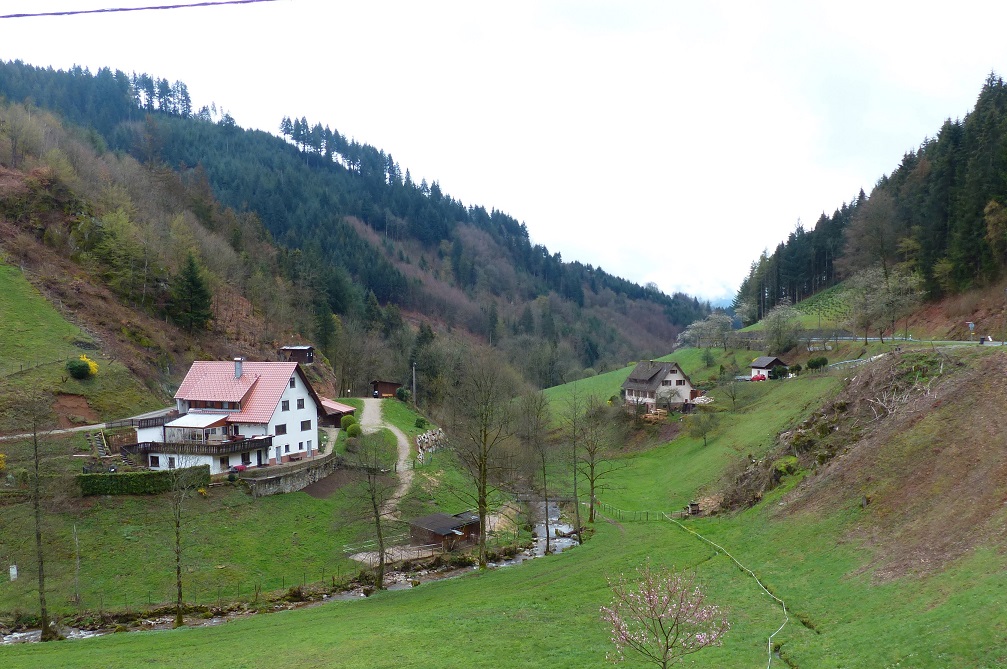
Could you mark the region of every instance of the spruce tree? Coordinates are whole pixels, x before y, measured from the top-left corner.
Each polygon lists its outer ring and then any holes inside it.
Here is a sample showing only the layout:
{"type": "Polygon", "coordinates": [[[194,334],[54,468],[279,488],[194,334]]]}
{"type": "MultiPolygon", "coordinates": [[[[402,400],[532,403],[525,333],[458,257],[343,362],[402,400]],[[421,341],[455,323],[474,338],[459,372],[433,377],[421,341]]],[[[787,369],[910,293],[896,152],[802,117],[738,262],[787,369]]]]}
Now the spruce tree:
{"type": "Polygon", "coordinates": [[[173,279],[171,287],[171,316],[175,323],[189,332],[205,329],[212,317],[211,301],[212,293],[201,273],[194,256],[190,253],[178,275],[173,279]]]}

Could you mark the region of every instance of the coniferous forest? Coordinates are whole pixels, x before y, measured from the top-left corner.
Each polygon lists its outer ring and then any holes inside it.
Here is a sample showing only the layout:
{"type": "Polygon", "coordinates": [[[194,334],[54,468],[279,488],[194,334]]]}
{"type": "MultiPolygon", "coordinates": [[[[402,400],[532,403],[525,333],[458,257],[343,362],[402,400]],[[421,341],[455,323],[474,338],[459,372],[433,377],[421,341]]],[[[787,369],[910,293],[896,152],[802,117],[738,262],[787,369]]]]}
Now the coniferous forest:
{"type": "MultiPolygon", "coordinates": [[[[277,119],[277,135],[241,129],[230,115],[210,104],[195,110],[184,83],[118,71],[39,68],[18,61],[0,63],[0,95],[6,103],[0,164],[19,170],[33,153],[50,168],[68,160],[78,173],[82,162],[47,139],[32,111],[51,110],[96,155],[127,156],[146,168],[199,223],[196,233],[173,220],[176,249],[148,259],[142,211],[113,202],[87,209],[68,233],[67,248],[99,268],[104,280],[129,303],[156,316],[171,310],[170,287],[192,252],[211,285],[232,285],[260,312],[285,323],[335,361],[351,333],[386,345],[395,355],[369,355],[386,367],[374,371],[404,381],[420,354],[415,343],[437,333],[464,332],[498,348],[536,385],[544,387],[669,351],[680,329],[709,313],[709,305],[683,294],[666,295],[652,285],[643,287],[592,266],[570,261],[531,241],[526,225],[498,210],[463,203],[447,194],[437,182],[416,181],[387,152],[350,140],[328,125],[297,117],[277,119]],[[142,263],[146,279],[138,284],[131,275],[142,263]]],[[[58,232],[49,230],[49,243],[58,244],[58,232]]]]}
{"type": "Polygon", "coordinates": [[[947,120],[932,138],[926,138],[917,150],[906,153],[898,167],[877,182],[869,196],[862,191],[828,216],[824,212],[810,231],[800,225],[771,252],[766,251],[753,263],[733,305],[746,323],[755,321],[784,300],[795,303],[860,272],[875,269],[887,278],[894,271],[915,277],[930,300],[985,285],[1002,278],[1007,259],[1007,89],[1002,78],[992,72],[982,87],[974,109],[962,119],[947,120]]]}

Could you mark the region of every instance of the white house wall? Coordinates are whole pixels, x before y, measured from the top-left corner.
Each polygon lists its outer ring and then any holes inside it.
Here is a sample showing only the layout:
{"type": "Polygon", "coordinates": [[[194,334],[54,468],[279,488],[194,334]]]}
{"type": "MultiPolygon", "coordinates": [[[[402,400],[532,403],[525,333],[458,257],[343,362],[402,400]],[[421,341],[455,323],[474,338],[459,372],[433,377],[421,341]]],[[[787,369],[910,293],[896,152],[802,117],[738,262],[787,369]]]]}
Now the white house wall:
{"type": "Polygon", "coordinates": [[[305,458],[317,456],[317,424],[318,408],[299,374],[293,374],[295,388],[290,388],[288,383],[268,425],[268,434],[273,434],[273,447],[269,463],[288,462],[291,456],[305,458]],[[286,434],[278,435],[276,431],[277,425],[286,425],[286,434]],[[297,399],[303,400],[304,409],[297,409],[297,399]],[[308,421],[308,429],[301,430],[301,421],[308,421]],[[289,409],[283,412],[282,407],[285,400],[289,402],[289,409]]]}

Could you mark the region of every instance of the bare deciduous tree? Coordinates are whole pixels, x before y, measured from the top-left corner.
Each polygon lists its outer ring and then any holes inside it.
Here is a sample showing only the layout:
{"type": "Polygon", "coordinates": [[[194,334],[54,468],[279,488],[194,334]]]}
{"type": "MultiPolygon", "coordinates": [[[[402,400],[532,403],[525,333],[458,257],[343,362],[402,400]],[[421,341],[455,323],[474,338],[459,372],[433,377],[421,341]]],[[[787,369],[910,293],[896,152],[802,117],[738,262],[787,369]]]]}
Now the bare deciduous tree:
{"type": "Polygon", "coordinates": [[[512,470],[506,447],[513,434],[513,408],[511,402],[519,387],[516,374],[489,349],[479,348],[474,350],[462,361],[457,382],[449,391],[446,410],[448,444],[472,485],[472,489],[466,497],[474,502],[479,518],[478,560],[481,570],[487,567],[487,521],[490,497],[512,470]]]}
{"type": "Polygon", "coordinates": [[[378,560],[375,576],[375,587],[383,590],[386,561],[385,540],[386,523],[392,511],[392,503],[397,487],[397,481],[388,474],[392,464],[389,460],[388,454],[382,446],[380,433],[361,435],[356,451],[351,458],[356,485],[348,490],[354,502],[353,507],[362,510],[356,520],[364,521],[372,525],[377,548],[378,560]]]}
{"type": "Polygon", "coordinates": [[[199,482],[205,477],[205,467],[197,467],[194,458],[182,455],[168,471],[169,481],[169,502],[174,532],[174,541],[173,550],[175,567],[176,587],[176,606],[174,626],[179,627],[184,625],[184,606],[182,572],[182,558],[183,554],[182,531],[183,516],[186,500],[197,487],[199,482]]]}
{"type": "Polygon", "coordinates": [[[1,405],[5,424],[31,443],[33,468],[30,480],[30,494],[34,519],[34,531],[37,571],[41,640],[45,642],[60,639],[60,635],[53,625],[49,615],[46,598],[45,569],[45,557],[41,503],[42,496],[40,443],[56,424],[52,406],[52,394],[35,389],[23,389],[5,396],[1,405]]]}
{"type": "Polygon", "coordinates": [[[588,484],[589,500],[589,522],[593,523],[596,519],[596,507],[597,495],[601,490],[604,477],[621,467],[609,458],[614,438],[610,414],[606,405],[594,397],[589,397],[582,419],[582,446],[577,465],[588,484]]]}
{"type": "Polygon", "coordinates": [[[554,449],[547,437],[548,427],[550,422],[549,401],[542,392],[529,392],[521,396],[518,406],[517,436],[523,446],[534,460],[541,481],[543,500],[545,539],[546,537],[545,554],[551,553],[551,534],[549,522],[549,481],[548,472],[554,456],[554,449]]]}

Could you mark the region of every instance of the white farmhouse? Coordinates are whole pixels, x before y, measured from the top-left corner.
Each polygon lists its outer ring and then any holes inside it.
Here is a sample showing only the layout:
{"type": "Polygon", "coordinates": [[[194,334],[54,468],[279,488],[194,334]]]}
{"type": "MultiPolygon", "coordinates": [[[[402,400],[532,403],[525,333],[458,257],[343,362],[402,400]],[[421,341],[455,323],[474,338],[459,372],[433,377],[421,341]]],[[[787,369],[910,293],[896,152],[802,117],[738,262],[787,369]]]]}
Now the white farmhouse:
{"type": "Polygon", "coordinates": [[[699,394],[693,386],[690,379],[676,362],[645,361],[637,364],[622,386],[624,397],[626,404],[646,404],[649,412],[659,405],[681,408],[688,404],[699,394]]]}
{"type": "Polygon", "coordinates": [[[318,453],[317,433],[319,417],[327,415],[322,403],[296,362],[251,362],[238,358],[233,361],[195,361],[175,395],[178,417],[159,425],[137,427],[137,445],[123,448],[143,465],[155,470],[185,466],[210,465],[211,474],[226,473],[231,466],[266,466],[315,457],[318,453]]]}

